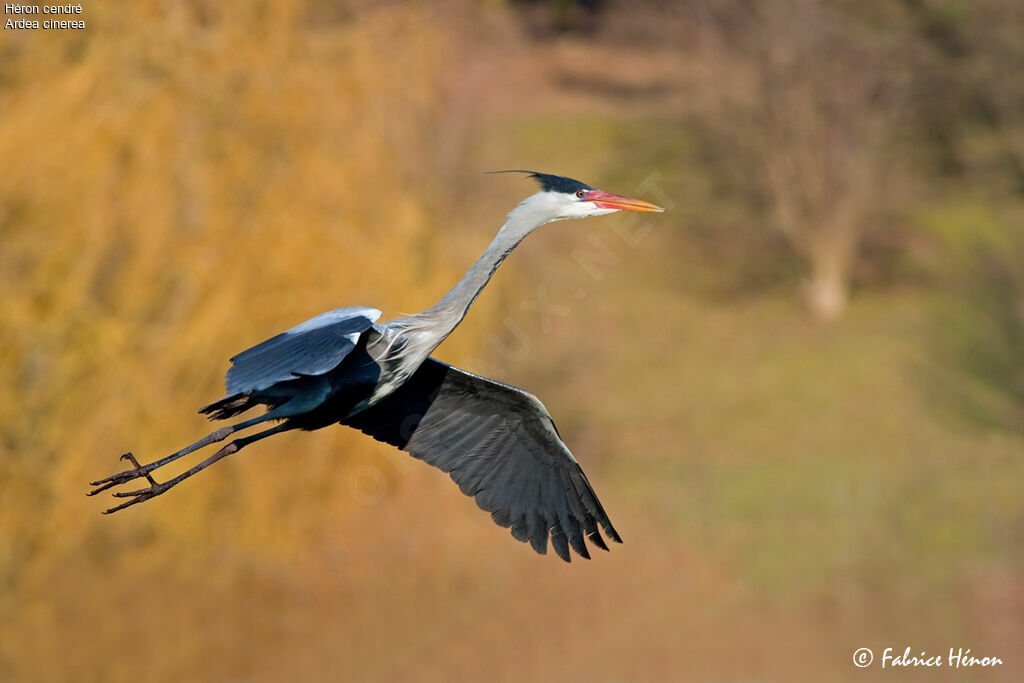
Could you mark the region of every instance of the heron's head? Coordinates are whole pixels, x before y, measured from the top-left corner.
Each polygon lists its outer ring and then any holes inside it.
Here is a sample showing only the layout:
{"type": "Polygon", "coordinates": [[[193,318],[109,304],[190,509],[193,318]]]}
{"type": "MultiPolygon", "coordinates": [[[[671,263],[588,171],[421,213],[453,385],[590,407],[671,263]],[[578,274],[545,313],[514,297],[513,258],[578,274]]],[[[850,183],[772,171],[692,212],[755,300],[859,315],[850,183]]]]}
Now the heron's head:
{"type": "Polygon", "coordinates": [[[513,172],[526,173],[540,184],[541,190],[523,202],[523,206],[539,213],[547,221],[551,221],[604,215],[621,211],[648,212],[664,212],[663,208],[641,200],[611,193],[591,187],[577,180],[567,177],[530,171],[499,171],[496,173],[513,172]]]}

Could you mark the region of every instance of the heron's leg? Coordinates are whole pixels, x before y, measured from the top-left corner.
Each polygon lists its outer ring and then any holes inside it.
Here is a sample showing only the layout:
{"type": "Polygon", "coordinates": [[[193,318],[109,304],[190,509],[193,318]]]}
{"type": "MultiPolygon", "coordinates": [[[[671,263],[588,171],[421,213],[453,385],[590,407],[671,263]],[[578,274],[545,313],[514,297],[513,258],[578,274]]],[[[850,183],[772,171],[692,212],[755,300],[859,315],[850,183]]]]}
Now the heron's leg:
{"type": "Polygon", "coordinates": [[[281,432],[293,429],[294,425],[285,422],[270,428],[248,436],[233,440],[209,457],[183,473],[163,483],[152,482],[148,488],[127,492],[116,492],[112,495],[121,498],[132,498],[130,500],[103,512],[109,514],[159,495],[165,492],[179,483],[227,456],[237,452],[249,444],[281,432]]]}
{"type": "Polygon", "coordinates": [[[222,441],[232,434],[270,419],[279,417],[271,411],[263,415],[231,425],[220,428],[209,434],[205,437],[170,455],[148,464],[140,466],[132,453],[127,453],[121,456],[121,460],[127,460],[133,464],[134,468],[91,483],[91,486],[97,487],[86,495],[95,495],[114,486],[145,476],[151,484],[155,484],[149,473],[167,464],[210,444],[222,441]]]}

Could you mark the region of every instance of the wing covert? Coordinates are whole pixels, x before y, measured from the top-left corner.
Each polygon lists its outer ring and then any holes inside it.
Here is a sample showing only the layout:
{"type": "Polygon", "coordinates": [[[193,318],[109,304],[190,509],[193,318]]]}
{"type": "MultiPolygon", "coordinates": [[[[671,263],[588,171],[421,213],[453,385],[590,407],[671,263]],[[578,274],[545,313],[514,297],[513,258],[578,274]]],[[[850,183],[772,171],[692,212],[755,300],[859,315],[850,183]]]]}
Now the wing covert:
{"type": "Polygon", "coordinates": [[[538,553],[545,554],[548,538],[561,559],[570,561],[569,546],[583,557],[590,558],[583,536],[600,548],[608,549],[598,527],[612,540],[622,543],[581,468],[557,434],[551,416],[536,397],[517,388],[469,373],[429,358],[400,389],[344,422],[448,473],[465,495],[471,496],[501,526],[511,529],[512,535],[520,541],[529,542],[538,553]]]}
{"type": "Polygon", "coordinates": [[[302,375],[319,375],[328,372],[339,364],[357,344],[360,336],[371,327],[382,313],[377,309],[365,307],[347,307],[323,313],[234,356],[226,378],[227,393],[232,394],[263,390],[278,382],[290,380],[302,375]]]}

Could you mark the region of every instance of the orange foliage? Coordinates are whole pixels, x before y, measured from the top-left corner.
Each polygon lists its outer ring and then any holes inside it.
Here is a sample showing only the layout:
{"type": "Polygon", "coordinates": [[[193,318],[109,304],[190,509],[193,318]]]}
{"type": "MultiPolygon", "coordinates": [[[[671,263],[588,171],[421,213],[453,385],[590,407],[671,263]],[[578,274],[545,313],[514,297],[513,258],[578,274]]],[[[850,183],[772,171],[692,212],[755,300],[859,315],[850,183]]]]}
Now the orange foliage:
{"type": "MultiPolygon", "coordinates": [[[[47,635],[72,636],[79,627],[60,601],[38,599],[69,571],[92,577],[97,594],[110,594],[98,575],[151,576],[197,545],[230,554],[232,548],[275,556],[295,552],[353,504],[346,473],[378,449],[340,429],[313,441],[301,435],[280,440],[271,459],[256,457],[240,470],[216,472],[168,505],[111,520],[98,515],[105,502],[83,499],[83,483],[115,467],[117,454],[130,448],[149,458],[174,449],[208,430],[194,409],[219,395],[228,355],[326,308],[360,304],[413,308],[442,291],[440,285],[410,297],[425,282],[446,283],[457,275],[442,268],[424,272],[415,247],[430,242],[432,227],[407,158],[422,155],[435,115],[444,36],[422,8],[392,7],[334,19],[313,17],[319,4],[277,0],[231,11],[217,3],[95,2],[85,6],[86,32],[5,32],[0,47],[8,57],[0,97],[0,157],[11,161],[0,179],[0,477],[5,513],[0,519],[0,575],[7,587],[2,608],[21,623],[19,638],[5,637],[2,649],[43,656],[47,635]],[[158,549],[139,540],[165,538],[158,549]]],[[[210,573],[208,556],[173,570],[188,581],[210,573]]],[[[98,609],[98,599],[79,595],[77,609],[98,609]]]]}

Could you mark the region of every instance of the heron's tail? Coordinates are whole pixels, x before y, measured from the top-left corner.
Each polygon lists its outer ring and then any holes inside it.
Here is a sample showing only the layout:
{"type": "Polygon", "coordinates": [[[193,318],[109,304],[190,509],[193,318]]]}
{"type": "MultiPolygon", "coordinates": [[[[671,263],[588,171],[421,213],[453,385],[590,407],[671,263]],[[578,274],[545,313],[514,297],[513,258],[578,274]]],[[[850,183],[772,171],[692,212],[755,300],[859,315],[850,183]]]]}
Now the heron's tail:
{"type": "Polygon", "coordinates": [[[259,404],[250,393],[239,393],[223,398],[200,409],[199,413],[206,415],[211,420],[223,420],[234,416],[244,412],[254,407],[259,404]]]}

